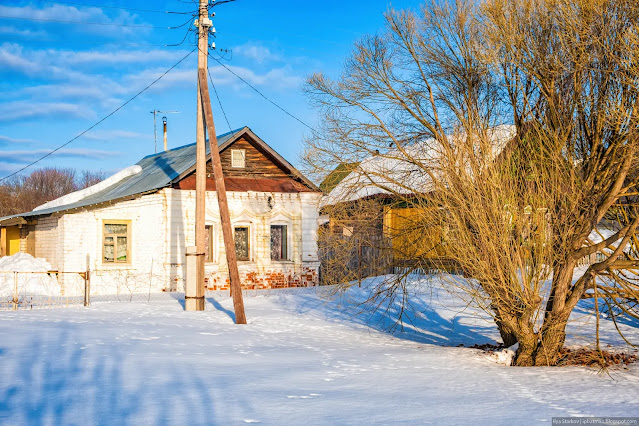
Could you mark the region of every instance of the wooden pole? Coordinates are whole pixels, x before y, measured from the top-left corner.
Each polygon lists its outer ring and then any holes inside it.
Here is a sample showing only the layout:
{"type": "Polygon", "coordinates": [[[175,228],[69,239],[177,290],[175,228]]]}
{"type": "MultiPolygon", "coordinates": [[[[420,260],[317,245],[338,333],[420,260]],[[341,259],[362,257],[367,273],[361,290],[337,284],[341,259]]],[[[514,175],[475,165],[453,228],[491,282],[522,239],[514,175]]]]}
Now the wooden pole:
{"type": "Polygon", "coordinates": [[[79,275],[83,276],[84,282],[84,305],[85,307],[90,305],[90,256],[88,253],[86,256],[86,269],[84,273],[79,275]]]}
{"type": "MultiPolygon", "coordinates": [[[[205,207],[206,185],[206,154],[204,114],[202,109],[201,90],[198,89],[197,98],[196,141],[196,201],[195,224],[196,268],[196,279],[195,294],[185,294],[185,310],[190,311],[204,311],[204,270],[205,238],[205,207]]],[[[208,27],[205,23],[209,21],[207,8],[208,0],[199,0],[199,18],[198,23],[199,27],[198,50],[198,75],[207,69],[208,41],[208,27]]]]}
{"type": "Polygon", "coordinates": [[[199,69],[199,86],[205,117],[205,121],[208,131],[211,158],[213,169],[219,208],[225,248],[229,272],[230,284],[234,307],[236,324],[246,324],[246,319],[241,289],[241,285],[237,263],[234,240],[231,227],[230,214],[226,194],[221,162],[218,147],[206,76],[206,70],[199,69]]]}

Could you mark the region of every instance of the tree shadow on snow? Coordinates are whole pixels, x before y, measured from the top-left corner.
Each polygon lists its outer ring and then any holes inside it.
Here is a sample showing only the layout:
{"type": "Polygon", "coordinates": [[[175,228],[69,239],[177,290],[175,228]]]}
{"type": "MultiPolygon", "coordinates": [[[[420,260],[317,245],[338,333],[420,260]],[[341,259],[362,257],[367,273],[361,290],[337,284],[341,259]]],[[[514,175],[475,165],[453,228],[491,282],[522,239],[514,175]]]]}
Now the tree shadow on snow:
{"type": "Polygon", "coordinates": [[[137,339],[121,324],[109,324],[102,332],[94,326],[85,329],[81,326],[63,321],[55,324],[47,324],[24,340],[25,344],[12,347],[12,357],[3,360],[7,373],[0,384],[0,423],[7,419],[16,424],[93,424],[97,423],[132,424],[138,423],[163,424],[180,421],[180,416],[189,413],[195,423],[208,423],[215,415],[212,384],[191,373],[196,366],[170,360],[148,363],[144,349],[137,345],[149,345],[148,341],[137,339]]]}
{"type": "Polygon", "coordinates": [[[389,333],[398,338],[416,342],[446,346],[470,345],[488,343],[494,344],[499,336],[495,323],[487,315],[482,316],[471,310],[465,310],[464,307],[446,308],[433,294],[412,294],[405,303],[405,309],[401,309],[401,302],[377,304],[378,301],[367,301],[370,289],[365,284],[371,285],[372,280],[366,280],[361,289],[355,286],[343,293],[324,298],[301,294],[299,298],[298,312],[305,313],[311,312],[331,320],[363,325],[381,332],[389,333]]]}

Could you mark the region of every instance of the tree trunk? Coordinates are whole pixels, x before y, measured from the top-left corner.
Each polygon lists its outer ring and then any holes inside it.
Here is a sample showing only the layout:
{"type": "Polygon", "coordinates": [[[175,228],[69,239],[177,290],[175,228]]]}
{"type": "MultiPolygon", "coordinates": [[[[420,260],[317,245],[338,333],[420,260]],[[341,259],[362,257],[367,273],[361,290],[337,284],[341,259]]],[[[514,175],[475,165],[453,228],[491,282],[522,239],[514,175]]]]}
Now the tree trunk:
{"type": "Polygon", "coordinates": [[[553,279],[551,293],[547,304],[542,327],[540,333],[540,337],[533,355],[535,366],[552,366],[557,364],[559,354],[565,342],[566,335],[565,330],[569,317],[579,298],[576,298],[574,302],[570,302],[569,296],[571,288],[573,275],[576,262],[575,260],[569,260],[564,264],[559,266],[554,269],[553,279]]]}
{"type": "Polygon", "coordinates": [[[509,325],[502,321],[497,311],[495,317],[495,322],[499,330],[503,343],[505,347],[509,347],[517,343],[518,341],[515,331],[509,325]]]}
{"type": "Polygon", "coordinates": [[[535,361],[534,357],[537,344],[537,337],[534,332],[524,334],[519,336],[519,346],[515,354],[515,357],[512,364],[514,366],[533,366],[535,361]]]}
{"type": "Polygon", "coordinates": [[[543,331],[542,338],[538,343],[534,355],[534,366],[553,366],[557,364],[559,354],[564,345],[566,336],[565,329],[567,324],[567,320],[563,321],[557,320],[543,331]]]}

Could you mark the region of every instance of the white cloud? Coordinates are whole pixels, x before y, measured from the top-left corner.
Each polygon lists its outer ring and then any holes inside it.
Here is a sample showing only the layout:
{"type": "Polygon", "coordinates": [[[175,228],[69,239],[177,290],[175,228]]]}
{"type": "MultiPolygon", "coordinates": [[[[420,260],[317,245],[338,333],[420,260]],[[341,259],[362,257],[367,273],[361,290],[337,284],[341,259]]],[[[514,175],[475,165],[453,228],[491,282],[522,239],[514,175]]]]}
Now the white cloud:
{"type": "MultiPolygon", "coordinates": [[[[294,74],[290,67],[275,68],[265,73],[259,74],[248,68],[236,66],[226,65],[229,69],[252,85],[257,86],[262,86],[267,85],[272,88],[284,89],[295,88],[299,87],[303,80],[301,76],[294,74]]],[[[210,68],[211,76],[215,83],[219,85],[231,85],[237,87],[246,86],[239,79],[222,66],[218,65],[210,68]]]]}
{"type": "MultiPolygon", "coordinates": [[[[196,83],[197,74],[195,69],[175,69],[162,77],[153,87],[156,89],[182,85],[192,85],[196,83]]],[[[149,68],[137,73],[126,75],[123,80],[127,86],[141,89],[155,80],[166,72],[166,68],[156,68],[149,68]]]]}
{"type": "Polygon", "coordinates": [[[68,103],[19,101],[0,104],[0,122],[16,121],[19,120],[45,118],[60,118],[67,119],[71,118],[94,119],[96,116],[95,112],[86,106],[68,103]]]}
{"type": "Polygon", "coordinates": [[[243,57],[254,60],[260,64],[269,61],[278,61],[282,60],[281,55],[273,53],[270,49],[260,44],[249,42],[242,45],[234,47],[232,51],[234,55],[236,54],[243,57]]]}
{"type": "Polygon", "coordinates": [[[0,46],[0,68],[4,71],[12,71],[21,73],[27,77],[34,78],[80,80],[84,84],[88,83],[85,75],[66,66],[55,63],[56,51],[34,50],[25,50],[22,46],[12,43],[5,43],[0,46]]]}
{"type": "Polygon", "coordinates": [[[46,35],[46,31],[33,31],[29,29],[22,29],[16,28],[12,26],[0,26],[0,34],[4,34],[13,35],[24,37],[42,37],[46,35]]]}
{"type": "Polygon", "coordinates": [[[109,130],[97,131],[93,130],[83,135],[82,138],[85,139],[97,141],[105,141],[128,140],[149,140],[153,138],[153,134],[149,133],[148,134],[144,133],[124,130],[109,130]]]}
{"type": "MultiPolygon", "coordinates": [[[[87,7],[79,9],[73,6],[57,5],[47,6],[39,8],[30,5],[17,7],[13,6],[0,6],[0,14],[18,18],[24,18],[41,19],[45,21],[73,21],[91,23],[126,25],[144,25],[144,23],[137,20],[138,16],[125,11],[120,11],[114,16],[109,16],[101,9],[97,7],[87,7]]],[[[72,29],[87,33],[97,33],[115,36],[127,35],[145,29],[141,28],[95,25],[87,25],[77,24],[72,29]]],[[[71,25],[67,23],[62,25],[71,25]]]]}
{"type": "Polygon", "coordinates": [[[30,144],[36,142],[35,140],[31,139],[26,139],[9,137],[9,136],[0,135],[0,144],[30,144]]]}
{"type": "Polygon", "coordinates": [[[15,172],[25,164],[15,164],[17,163],[8,162],[0,160],[0,178],[3,178],[12,173],[15,172]]]}
{"type": "MultiPolygon", "coordinates": [[[[36,150],[22,150],[0,151],[0,157],[5,164],[25,164],[51,152],[51,150],[43,149],[38,149],[36,150]]],[[[79,148],[81,149],[61,149],[50,156],[73,158],[100,159],[107,157],[116,157],[121,154],[117,152],[101,150],[79,148]]]]}
{"type": "Polygon", "coordinates": [[[115,64],[120,65],[124,63],[139,63],[170,62],[175,61],[184,56],[188,52],[184,51],[166,50],[155,49],[153,50],[141,50],[135,51],[131,50],[111,51],[47,51],[47,56],[56,58],[56,62],[71,65],[80,65],[85,64],[96,65],[115,64]]]}

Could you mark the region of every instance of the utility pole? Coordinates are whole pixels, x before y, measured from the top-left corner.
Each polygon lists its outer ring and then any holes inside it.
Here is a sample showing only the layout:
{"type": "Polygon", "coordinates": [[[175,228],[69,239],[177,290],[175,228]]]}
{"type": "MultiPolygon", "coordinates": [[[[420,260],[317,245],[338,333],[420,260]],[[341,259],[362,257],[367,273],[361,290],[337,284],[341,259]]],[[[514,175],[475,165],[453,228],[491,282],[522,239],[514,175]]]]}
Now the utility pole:
{"type": "Polygon", "coordinates": [[[216,135],[205,70],[199,70],[199,84],[209,136],[210,151],[216,187],[217,196],[224,241],[230,282],[231,292],[233,299],[236,324],[246,324],[246,319],[244,307],[234,241],[231,227],[230,214],[226,194],[225,185],[220,157],[218,148],[216,135]]]}
{"type": "Polygon", "coordinates": [[[206,159],[205,128],[203,108],[200,91],[199,74],[201,69],[205,73],[207,69],[208,45],[208,31],[211,25],[211,21],[208,15],[208,0],[199,0],[199,16],[197,22],[198,30],[198,75],[196,127],[196,211],[195,215],[196,277],[195,287],[192,283],[186,283],[185,292],[185,310],[190,311],[199,311],[204,310],[204,277],[205,233],[205,208],[206,186],[206,159]]]}
{"type": "MultiPolygon", "coordinates": [[[[156,119],[156,115],[162,113],[179,113],[179,111],[163,111],[157,110],[153,109],[155,110],[149,112],[153,114],[154,126],[154,132],[155,148],[154,152],[157,153],[157,136],[156,119]]],[[[164,150],[166,151],[167,149],[166,144],[166,140],[164,150]]]]}

